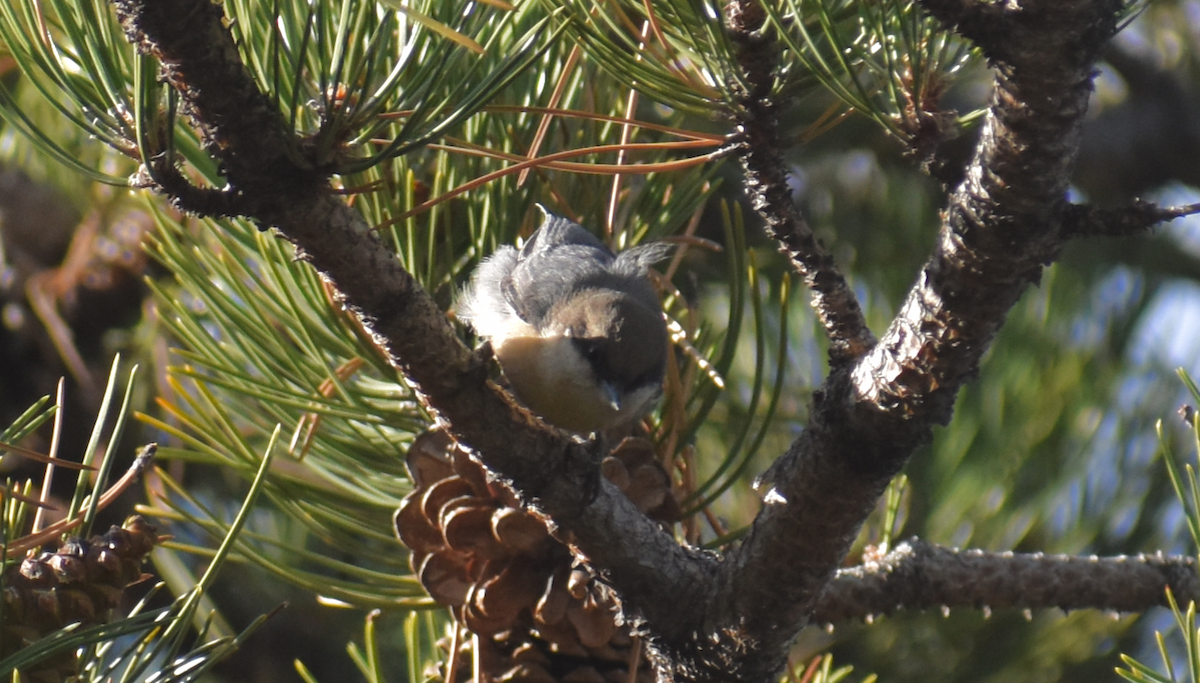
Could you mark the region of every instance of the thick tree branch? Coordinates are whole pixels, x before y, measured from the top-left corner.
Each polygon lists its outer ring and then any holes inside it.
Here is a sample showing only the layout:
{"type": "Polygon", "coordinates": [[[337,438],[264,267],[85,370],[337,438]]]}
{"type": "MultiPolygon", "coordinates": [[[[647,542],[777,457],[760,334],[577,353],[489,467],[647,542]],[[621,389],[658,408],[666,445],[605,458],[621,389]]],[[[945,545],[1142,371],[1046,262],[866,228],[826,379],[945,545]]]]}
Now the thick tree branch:
{"type": "Polygon", "coordinates": [[[1179,603],[1200,599],[1200,584],[1194,558],[1153,555],[1106,557],[1003,553],[951,549],[912,538],[880,558],[855,567],[839,570],[820,598],[813,616],[814,622],[834,624],[849,619],[859,619],[906,610],[1021,608],[1099,609],[1121,612],[1138,612],[1167,604],[1164,589],[1170,587],[1179,603]]]}
{"type": "MultiPolygon", "coordinates": [[[[1042,268],[1056,258],[1064,241],[1065,192],[1090,91],[1095,56],[1116,29],[1119,0],[1026,0],[998,32],[982,31],[984,22],[965,22],[963,18],[1002,7],[990,3],[932,2],[933,10],[953,5],[966,14],[957,18],[995,61],[995,89],[976,152],[962,184],[951,195],[938,243],[896,319],[878,343],[846,372],[835,368],[815,398],[807,430],[772,468],[763,508],[744,543],[723,561],[721,587],[703,632],[728,634],[719,646],[732,648],[717,660],[738,680],[766,680],[778,671],[791,638],[809,620],[817,600],[887,481],[929,437],[933,425],[948,422],[958,390],[972,377],[1006,315],[1026,287],[1039,279],[1042,268]]],[[[678,673],[696,678],[717,678],[709,659],[687,661],[688,647],[680,643],[678,673]]]]}

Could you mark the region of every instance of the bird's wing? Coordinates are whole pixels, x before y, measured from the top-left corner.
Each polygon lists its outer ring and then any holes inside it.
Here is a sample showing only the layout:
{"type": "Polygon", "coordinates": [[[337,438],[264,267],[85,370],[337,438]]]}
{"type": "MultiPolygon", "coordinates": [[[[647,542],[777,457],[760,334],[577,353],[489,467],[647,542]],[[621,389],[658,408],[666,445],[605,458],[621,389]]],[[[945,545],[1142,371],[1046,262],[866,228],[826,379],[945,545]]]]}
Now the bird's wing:
{"type": "Polygon", "coordinates": [[[640,277],[644,276],[649,268],[669,255],[673,245],[661,242],[654,242],[632,247],[618,254],[611,269],[618,274],[640,277]]]}
{"type": "Polygon", "coordinates": [[[570,220],[547,213],[544,223],[526,242],[520,251],[514,268],[501,284],[504,300],[519,318],[536,328],[540,328],[546,315],[554,305],[578,290],[583,283],[590,283],[605,276],[616,257],[611,250],[587,230],[570,220]]]}
{"type": "Polygon", "coordinates": [[[527,240],[521,251],[521,259],[532,258],[549,253],[561,248],[573,248],[577,247],[590,250],[596,250],[606,256],[605,261],[611,261],[615,256],[604,243],[580,225],[570,220],[550,213],[542,209],[544,213],[544,221],[537,231],[527,240]]]}

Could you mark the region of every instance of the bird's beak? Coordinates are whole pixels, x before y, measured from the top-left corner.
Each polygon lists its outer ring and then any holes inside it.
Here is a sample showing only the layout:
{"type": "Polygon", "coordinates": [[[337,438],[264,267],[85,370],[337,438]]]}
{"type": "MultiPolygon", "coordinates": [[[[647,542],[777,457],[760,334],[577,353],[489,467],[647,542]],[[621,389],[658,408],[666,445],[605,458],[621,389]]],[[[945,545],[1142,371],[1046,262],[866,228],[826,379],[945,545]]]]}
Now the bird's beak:
{"type": "Polygon", "coordinates": [[[611,382],[601,382],[601,388],[608,405],[616,412],[620,412],[621,408],[621,397],[616,387],[611,382]]]}

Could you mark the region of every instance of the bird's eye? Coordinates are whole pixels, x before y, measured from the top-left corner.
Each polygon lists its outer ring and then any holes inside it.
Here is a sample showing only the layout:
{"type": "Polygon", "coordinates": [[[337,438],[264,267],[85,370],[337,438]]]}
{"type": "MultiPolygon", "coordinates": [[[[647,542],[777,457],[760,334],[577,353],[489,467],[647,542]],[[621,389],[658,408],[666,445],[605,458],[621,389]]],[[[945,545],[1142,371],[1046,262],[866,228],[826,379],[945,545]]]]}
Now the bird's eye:
{"type": "Polygon", "coordinates": [[[599,344],[596,340],[576,338],[573,340],[581,355],[591,364],[595,365],[602,359],[602,351],[599,344]]]}

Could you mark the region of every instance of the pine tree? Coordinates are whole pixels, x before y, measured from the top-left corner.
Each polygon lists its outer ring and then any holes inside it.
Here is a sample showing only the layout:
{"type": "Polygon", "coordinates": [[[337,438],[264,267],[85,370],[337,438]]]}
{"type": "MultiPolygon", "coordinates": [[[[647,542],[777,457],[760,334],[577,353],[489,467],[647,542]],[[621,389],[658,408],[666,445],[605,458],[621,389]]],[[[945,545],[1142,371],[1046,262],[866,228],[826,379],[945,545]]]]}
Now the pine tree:
{"type": "MultiPolygon", "coordinates": [[[[306,3],[188,0],[20,1],[0,9],[0,32],[20,76],[0,93],[11,149],[56,160],[93,181],[137,188],[125,201],[154,218],[148,251],[171,275],[152,282],[160,329],[176,348],[156,413],[139,419],[169,436],[158,457],[217,469],[251,485],[235,520],[219,512],[229,493],[155,473],[162,494],[140,512],[224,537],[220,551],[334,603],[404,613],[410,677],[594,680],[765,681],[788,675],[837,680],[809,627],[908,612],[1075,610],[1138,612],[1199,592],[1190,558],[1053,556],[1035,551],[1130,553],[1165,542],[1152,520],[1167,501],[1165,476],[1131,492],[1085,474],[1105,457],[1098,441],[1165,413],[1156,401],[1102,430],[1099,417],[1150,297],[1089,304],[1102,285],[1118,288],[1111,254],[1073,255],[1112,238],[1144,238],[1152,227],[1196,211],[1143,201],[1073,202],[1068,197],[1101,58],[1134,72],[1113,38],[1145,8],[1116,0],[849,2],[845,0],[447,1],[306,3]],[[664,239],[678,246],[655,279],[672,332],[672,353],[661,406],[630,441],[575,437],[542,424],[507,393],[492,361],[447,314],[474,264],[537,227],[537,203],[592,228],[615,248],[664,239]],[[1083,310],[1117,322],[1102,341],[1072,334],[1083,310]],[[242,529],[256,496],[277,527],[242,529]],[[1122,532],[1102,518],[1124,508],[1137,518],[1122,532]],[[1085,481],[1095,498],[1054,498],[1085,481]],[[903,515],[917,539],[896,541],[903,515]],[[802,283],[813,315],[791,293],[802,283]]],[[[1058,642],[1047,659],[1060,668],[1076,658],[1064,633],[1094,644],[1117,631],[1089,613],[1055,622],[950,624],[981,639],[1002,627],[1058,642]]],[[[234,646],[254,647],[248,632],[160,670],[162,677],[188,678],[234,646]]],[[[368,680],[381,680],[372,615],[356,662],[368,680]]],[[[934,641],[898,619],[867,630],[908,644],[934,641]]],[[[971,679],[971,666],[946,660],[910,666],[971,679]]],[[[995,676],[1036,668],[1033,648],[1023,648],[995,676]]],[[[194,596],[174,613],[173,638],[193,616],[194,596]]],[[[1093,188],[1119,186],[1112,174],[1090,170],[1093,188]]],[[[1167,275],[1148,268],[1140,281],[1161,288],[1167,275]]],[[[1165,27],[1172,5],[1145,23],[1165,27]]]]}

